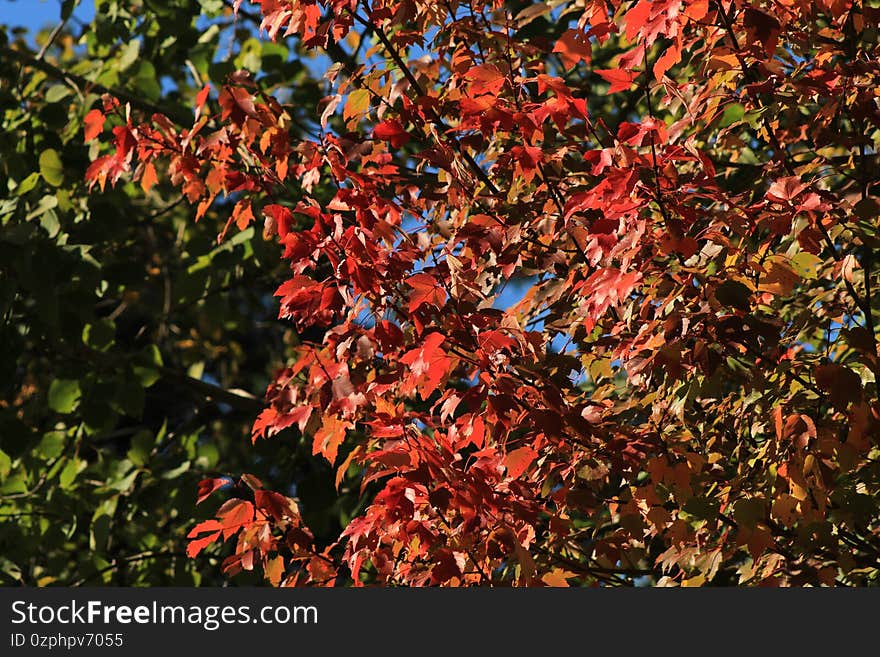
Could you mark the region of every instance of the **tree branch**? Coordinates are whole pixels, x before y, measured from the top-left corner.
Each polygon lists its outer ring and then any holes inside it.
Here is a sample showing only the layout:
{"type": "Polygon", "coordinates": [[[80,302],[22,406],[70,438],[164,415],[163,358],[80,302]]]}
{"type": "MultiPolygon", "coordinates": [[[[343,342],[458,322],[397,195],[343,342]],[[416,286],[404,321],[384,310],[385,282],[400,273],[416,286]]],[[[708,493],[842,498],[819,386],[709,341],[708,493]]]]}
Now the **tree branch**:
{"type": "Polygon", "coordinates": [[[175,109],[163,108],[141,97],[123,90],[113,89],[89,80],[83,76],[66,71],[44,60],[25,52],[5,47],[0,47],[0,56],[16,60],[23,65],[35,68],[58,80],[63,81],[77,88],[102,94],[108,94],[136,108],[152,114],[162,114],[182,125],[192,124],[192,116],[188,113],[175,109]]]}

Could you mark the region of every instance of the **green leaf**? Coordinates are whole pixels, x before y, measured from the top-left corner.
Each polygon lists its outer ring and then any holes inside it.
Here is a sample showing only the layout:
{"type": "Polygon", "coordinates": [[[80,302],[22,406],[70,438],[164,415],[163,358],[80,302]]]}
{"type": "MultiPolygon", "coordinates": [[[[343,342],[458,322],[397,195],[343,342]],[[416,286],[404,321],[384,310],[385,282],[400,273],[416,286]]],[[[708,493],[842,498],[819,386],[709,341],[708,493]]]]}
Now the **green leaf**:
{"type": "Polygon", "coordinates": [[[111,521],[111,516],[102,513],[96,516],[93,520],[90,529],[90,534],[89,547],[94,552],[98,552],[103,551],[106,547],[109,536],[111,521]]]}
{"type": "Polygon", "coordinates": [[[138,354],[134,361],[132,368],[135,376],[142,387],[147,388],[153,385],[161,376],[160,369],[163,363],[161,353],[156,345],[151,344],[138,354]]]}
{"type": "MultiPolygon", "coordinates": [[[[126,492],[130,490],[135,480],[140,473],[138,469],[133,469],[125,475],[108,482],[108,487],[121,492],[126,492]]],[[[121,462],[126,464],[130,466],[133,465],[125,461],[121,462]]]]}
{"type": "Polygon", "coordinates": [[[66,490],[70,488],[78,475],[87,467],[87,461],[80,459],[74,458],[69,460],[61,472],[59,478],[59,483],[61,488],[66,490]]]}
{"type": "Polygon", "coordinates": [[[40,172],[46,182],[53,186],[57,187],[61,185],[64,179],[62,162],[56,150],[50,148],[45,150],[39,155],[39,162],[40,172]]]}
{"type": "Polygon", "coordinates": [[[22,493],[25,493],[29,490],[22,474],[16,473],[4,480],[3,484],[0,487],[0,493],[7,495],[22,493]]]}
{"type": "Polygon", "coordinates": [[[55,411],[61,413],[70,413],[75,409],[81,396],[81,392],[79,382],[75,380],[56,379],[51,383],[48,394],[48,403],[50,408],[55,411]]]}
{"type": "Polygon", "coordinates": [[[54,209],[49,209],[40,216],[40,225],[47,233],[50,238],[55,238],[58,234],[60,230],[60,222],[57,214],[54,209]]]}
{"type": "Polygon", "coordinates": [[[149,100],[154,101],[160,97],[161,93],[161,88],[157,80],[155,67],[148,61],[141,61],[139,68],[133,79],[134,86],[137,91],[149,100]]]}
{"type": "Polygon", "coordinates": [[[13,580],[20,582],[22,581],[22,575],[20,567],[12,561],[6,558],[0,558],[0,572],[2,572],[13,580]]]}
{"type": "Polygon", "coordinates": [[[0,478],[5,479],[11,470],[11,458],[0,448],[0,478]]]}
{"type": "Polygon", "coordinates": [[[721,128],[729,126],[742,120],[746,109],[741,104],[735,103],[726,106],[719,125],[721,128]]]}
{"type": "Polygon", "coordinates": [[[797,274],[802,278],[808,280],[813,280],[817,278],[818,274],[818,267],[822,264],[822,260],[817,256],[805,251],[802,251],[793,256],[791,260],[792,266],[797,274]]]}
{"type": "Polygon", "coordinates": [[[119,59],[119,70],[124,71],[131,67],[133,63],[137,60],[140,50],[141,42],[136,39],[132,39],[123,49],[119,59]]]}
{"type": "Polygon", "coordinates": [[[83,343],[97,350],[104,351],[113,344],[115,335],[115,326],[113,322],[107,319],[99,319],[94,323],[85,325],[83,329],[82,336],[83,343]]]}
{"type": "Polygon", "coordinates": [[[167,480],[171,480],[176,478],[189,470],[191,465],[190,461],[184,461],[181,465],[177,467],[167,471],[161,474],[161,478],[167,480]]]}
{"type": "Polygon", "coordinates": [[[49,88],[46,94],[46,102],[51,103],[56,103],[61,101],[72,93],[71,89],[67,85],[61,84],[56,84],[49,88]]]}
{"type": "Polygon", "coordinates": [[[131,442],[131,446],[127,454],[128,459],[137,466],[144,466],[148,461],[152,450],[157,440],[150,431],[144,430],[136,433],[133,437],[131,442]]]}
{"type": "Polygon", "coordinates": [[[21,196],[26,194],[34,188],[39,180],[40,174],[36,172],[33,172],[23,180],[19,184],[15,191],[17,195],[21,196]]]}
{"type": "Polygon", "coordinates": [[[58,202],[57,197],[53,194],[47,194],[42,197],[35,208],[26,215],[25,219],[29,221],[35,217],[39,216],[57,207],[58,202]]]}
{"type": "Polygon", "coordinates": [[[66,445],[66,437],[64,432],[58,431],[53,431],[44,434],[40,442],[35,449],[36,454],[46,460],[54,459],[62,454],[66,445]]]}

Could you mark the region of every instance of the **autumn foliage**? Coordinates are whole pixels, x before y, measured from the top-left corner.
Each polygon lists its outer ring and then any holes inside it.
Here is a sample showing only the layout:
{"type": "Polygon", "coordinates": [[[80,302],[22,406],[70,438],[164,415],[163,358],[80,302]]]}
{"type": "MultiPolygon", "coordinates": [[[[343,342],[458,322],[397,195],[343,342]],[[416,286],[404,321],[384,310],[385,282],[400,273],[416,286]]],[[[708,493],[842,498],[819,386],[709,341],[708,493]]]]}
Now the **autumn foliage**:
{"type": "Polygon", "coordinates": [[[868,583],[876,574],[880,555],[878,354],[875,322],[880,61],[880,8],[853,0],[494,2],[383,0],[263,0],[234,9],[257,15],[264,38],[297,40],[325,65],[326,96],[306,126],[254,76],[241,72],[199,95],[191,126],[140,113],[109,97],[86,117],[85,136],[107,144],[86,175],[99,188],[131,175],[147,192],[161,177],[179,186],[199,221],[218,200],[235,206],[218,239],[257,222],[281,246],[291,274],[274,291],[279,315],[302,336],[295,360],[277,374],[253,428],[253,441],[306,442],[335,468],[335,486],[360,487],[365,503],[334,543],[316,542],[294,499],[248,475],[210,479],[200,485],[200,499],[225,498],[215,517],[191,528],[188,554],[197,558],[208,546],[226,541],[235,548],[223,564],[228,573],[259,568],[274,585],[584,585],[644,582],[663,585],[868,583]],[[552,40],[534,26],[558,26],[552,40]]]}

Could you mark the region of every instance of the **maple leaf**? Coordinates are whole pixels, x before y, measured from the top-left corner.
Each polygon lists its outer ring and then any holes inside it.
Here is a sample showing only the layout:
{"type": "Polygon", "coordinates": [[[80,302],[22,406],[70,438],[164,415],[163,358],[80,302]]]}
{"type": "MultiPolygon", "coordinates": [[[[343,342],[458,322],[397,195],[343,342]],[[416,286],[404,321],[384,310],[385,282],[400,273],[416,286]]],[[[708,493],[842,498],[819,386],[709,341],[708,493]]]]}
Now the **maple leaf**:
{"type": "Polygon", "coordinates": [[[431,332],[425,336],[422,345],[405,353],[400,359],[401,364],[410,365],[410,381],[418,388],[421,399],[427,399],[438,386],[443,378],[447,376],[452,366],[452,361],[441,348],[446,339],[443,335],[437,332],[431,332]]]}
{"type": "Polygon", "coordinates": [[[592,49],[587,37],[580,29],[568,29],[560,37],[553,48],[553,52],[559,54],[567,68],[571,68],[577,65],[582,61],[589,63],[591,60],[592,49]]]}
{"type": "Polygon", "coordinates": [[[376,125],[373,131],[375,137],[389,142],[393,148],[400,148],[410,140],[410,136],[399,121],[395,119],[391,119],[382,122],[376,125]]]}
{"type": "Polygon", "coordinates": [[[260,489],[254,491],[255,504],[256,508],[266,513],[272,518],[277,521],[296,518],[298,515],[296,504],[294,500],[275,492],[260,489]]]}
{"type": "Polygon", "coordinates": [[[242,123],[246,117],[254,118],[258,118],[254,96],[245,88],[238,86],[224,86],[221,90],[218,99],[221,109],[221,120],[230,120],[238,124],[242,123]]]}
{"type": "Polygon", "coordinates": [[[680,61],[682,52],[680,44],[676,41],[666,49],[662,55],[656,61],[652,69],[656,80],[661,82],[665,74],[669,69],[680,61]]]}
{"type": "Polygon", "coordinates": [[[210,519],[197,524],[186,536],[190,541],[187,546],[187,554],[190,558],[194,558],[205,548],[214,542],[221,536],[223,526],[218,520],[210,519]]]}
{"type": "Polygon", "coordinates": [[[344,302],[336,287],[331,284],[316,281],[307,276],[297,275],[281,285],[275,292],[275,296],[282,297],[279,312],[279,318],[292,318],[298,326],[321,325],[329,325],[344,302]]]}
{"type": "Polygon", "coordinates": [[[790,201],[797,197],[800,193],[807,189],[809,186],[801,182],[800,178],[794,176],[779,179],[773,182],[766,194],[767,198],[779,202],[790,201]]]}
{"type": "Polygon", "coordinates": [[[252,503],[248,501],[239,499],[231,499],[224,503],[217,511],[216,517],[220,524],[224,540],[233,535],[241,529],[254,521],[254,507],[252,503]]]}
{"type": "Polygon", "coordinates": [[[530,447],[525,446],[508,453],[504,460],[504,464],[507,470],[507,475],[513,479],[519,478],[529,467],[538,455],[536,451],[530,447]]]}
{"type": "Polygon", "coordinates": [[[345,439],[347,431],[353,427],[352,422],[341,419],[333,415],[323,417],[321,428],[314,434],[313,441],[313,448],[312,453],[315,455],[320,454],[326,458],[331,465],[335,463],[339,447],[345,439]]]}
{"type": "Polygon", "coordinates": [[[102,133],[105,120],[105,115],[98,109],[93,109],[84,117],[84,141],[89,142],[102,133]]]}
{"type": "Polygon", "coordinates": [[[412,312],[420,307],[424,304],[429,304],[441,309],[446,301],[447,295],[445,291],[438,283],[435,277],[429,274],[423,273],[417,273],[405,280],[409,286],[414,289],[409,299],[409,311],[412,312]]]}
{"type": "Polygon", "coordinates": [[[263,212],[272,223],[268,226],[264,232],[270,234],[277,233],[279,240],[284,240],[290,232],[293,221],[293,216],[291,210],[285,207],[277,204],[269,204],[263,207],[263,212]]]}
{"type": "Polygon", "coordinates": [[[198,484],[198,495],[197,504],[201,503],[217,490],[231,484],[230,478],[222,477],[220,478],[209,478],[201,480],[198,484]]]}
{"type": "Polygon", "coordinates": [[[506,78],[496,66],[492,64],[483,64],[483,65],[472,67],[464,76],[470,83],[470,91],[474,96],[485,95],[496,97],[505,84],[506,78]]]}
{"type": "Polygon", "coordinates": [[[594,69],[594,72],[598,74],[610,84],[608,93],[614,93],[621,91],[628,90],[639,75],[637,72],[628,71],[620,69],[594,69]]]}
{"type": "Polygon", "coordinates": [[[144,192],[148,193],[153,186],[158,182],[158,175],[152,162],[148,162],[144,165],[140,180],[140,185],[144,192]]]}
{"type": "Polygon", "coordinates": [[[264,568],[264,571],[267,578],[272,586],[279,586],[284,573],[285,565],[283,556],[278,555],[278,556],[268,559],[264,568]]]}
{"type": "Polygon", "coordinates": [[[631,41],[635,40],[638,35],[644,28],[652,11],[652,4],[650,0],[639,0],[627,13],[625,17],[626,27],[626,37],[631,41]]]}
{"type": "Polygon", "coordinates": [[[195,118],[197,122],[200,117],[204,106],[207,100],[211,87],[209,84],[205,84],[197,95],[195,101],[195,118]]]}
{"type": "Polygon", "coordinates": [[[779,20],[770,14],[753,7],[746,7],[743,14],[743,24],[750,43],[760,43],[767,58],[771,58],[775,51],[781,27],[779,20]]]}

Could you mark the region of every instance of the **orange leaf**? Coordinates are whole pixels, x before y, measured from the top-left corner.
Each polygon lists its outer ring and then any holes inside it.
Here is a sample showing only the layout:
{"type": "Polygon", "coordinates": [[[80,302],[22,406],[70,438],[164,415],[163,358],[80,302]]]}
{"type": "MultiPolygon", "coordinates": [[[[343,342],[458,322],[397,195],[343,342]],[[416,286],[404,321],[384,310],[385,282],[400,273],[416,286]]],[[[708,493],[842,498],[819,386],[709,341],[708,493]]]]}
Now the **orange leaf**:
{"type": "Polygon", "coordinates": [[[422,305],[427,303],[440,308],[444,305],[447,295],[445,291],[438,283],[434,277],[425,273],[418,273],[406,279],[407,284],[411,286],[414,290],[409,299],[409,311],[411,312],[417,309],[422,305]]]}
{"type": "Polygon", "coordinates": [[[582,61],[589,63],[591,60],[591,46],[586,36],[581,30],[575,29],[570,29],[564,32],[555,45],[553,51],[559,54],[567,68],[571,68],[577,65],[582,61]]]}
{"type": "Polygon", "coordinates": [[[313,455],[321,454],[332,464],[335,462],[339,448],[346,436],[346,431],[352,427],[352,423],[349,421],[342,420],[332,415],[324,417],[322,427],[314,434],[313,443],[313,455]]]}
{"type": "Polygon", "coordinates": [[[198,485],[198,495],[197,504],[201,503],[217,490],[232,483],[228,478],[208,478],[200,481],[198,485]]]}
{"type": "Polygon", "coordinates": [[[156,171],[152,162],[146,163],[140,180],[140,184],[144,192],[148,193],[152,187],[158,180],[156,171]]]}
{"type": "Polygon", "coordinates": [[[254,516],[254,507],[252,503],[248,501],[240,499],[231,499],[222,505],[217,513],[217,518],[221,522],[225,539],[234,534],[244,526],[253,522],[254,516]]]}
{"type": "Polygon", "coordinates": [[[278,586],[284,573],[284,560],[282,556],[277,556],[266,561],[265,574],[272,586],[278,586]]]}
{"type": "Polygon", "coordinates": [[[208,95],[210,91],[210,85],[206,84],[203,88],[197,95],[195,101],[195,118],[197,121],[201,114],[202,109],[207,99],[208,95]]]}
{"type": "Polygon", "coordinates": [[[530,447],[526,446],[517,449],[509,453],[504,460],[504,464],[507,469],[508,476],[515,479],[521,476],[529,467],[538,455],[536,451],[530,447]]]}
{"type": "Polygon", "coordinates": [[[105,121],[105,116],[99,109],[93,109],[84,117],[84,139],[86,142],[90,141],[96,137],[102,132],[105,121]]]}
{"type": "Polygon", "coordinates": [[[660,82],[667,71],[673,66],[681,60],[681,46],[676,41],[658,58],[653,67],[653,72],[656,80],[660,82]]]}
{"type": "Polygon", "coordinates": [[[471,82],[470,87],[471,93],[476,96],[485,94],[493,96],[497,96],[503,86],[505,81],[505,77],[497,67],[491,64],[484,64],[484,65],[473,67],[465,74],[465,78],[471,82]]]}
{"type": "Polygon", "coordinates": [[[187,547],[187,554],[190,558],[194,558],[206,547],[215,541],[221,535],[222,525],[217,520],[211,519],[198,524],[187,534],[187,538],[192,539],[187,547]],[[207,532],[208,534],[196,539],[196,537],[207,532]]]}
{"type": "Polygon", "coordinates": [[[614,93],[621,91],[628,90],[638,76],[638,73],[619,69],[598,69],[593,71],[611,84],[608,93],[614,93]]]}

